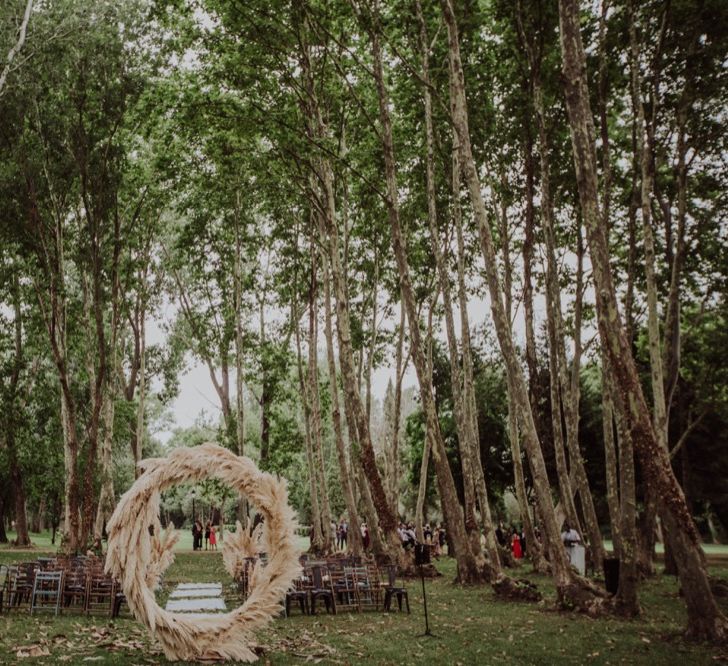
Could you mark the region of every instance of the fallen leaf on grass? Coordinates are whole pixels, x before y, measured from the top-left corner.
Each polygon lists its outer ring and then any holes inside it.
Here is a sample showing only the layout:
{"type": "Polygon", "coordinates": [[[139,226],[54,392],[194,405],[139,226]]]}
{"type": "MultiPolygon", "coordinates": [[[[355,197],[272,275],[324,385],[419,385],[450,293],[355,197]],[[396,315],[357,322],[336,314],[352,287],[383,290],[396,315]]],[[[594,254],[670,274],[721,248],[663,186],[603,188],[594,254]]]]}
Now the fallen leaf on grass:
{"type": "Polygon", "coordinates": [[[14,648],[16,651],[15,657],[20,658],[37,657],[50,656],[50,651],[45,647],[38,645],[25,646],[27,647],[14,648]]]}

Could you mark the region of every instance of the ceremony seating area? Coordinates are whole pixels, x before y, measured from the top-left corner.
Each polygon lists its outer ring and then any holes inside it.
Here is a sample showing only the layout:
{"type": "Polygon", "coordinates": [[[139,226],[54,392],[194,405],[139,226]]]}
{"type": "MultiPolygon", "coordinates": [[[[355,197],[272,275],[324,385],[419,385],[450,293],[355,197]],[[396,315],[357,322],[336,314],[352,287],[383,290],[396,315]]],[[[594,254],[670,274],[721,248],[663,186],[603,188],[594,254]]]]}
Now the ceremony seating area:
{"type": "Polygon", "coordinates": [[[118,616],[124,597],[120,587],[103,569],[103,560],[90,556],[63,557],[59,556],[11,565],[0,565],[0,614],[28,610],[32,614],[41,611],[51,611],[56,615],[65,611],[73,611],[91,615],[107,615],[113,618],[118,616]]]}
{"type": "Polygon", "coordinates": [[[316,615],[317,609],[325,609],[327,613],[335,614],[342,611],[359,612],[368,610],[381,611],[392,611],[392,602],[396,601],[398,610],[410,612],[408,595],[403,583],[398,580],[398,573],[396,564],[391,564],[380,567],[373,563],[364,561],[357,557],[336,556],[322,560],[311,560],[302,557],[303,570],[302,575],[294,581],[294,587],[286,594],[285,607],[287,616],[298,606],[302,614],[316,615]]]}
{"type": "MultiPolygon", "coordinates": [[[[58,557],[40,557],[36,560],[9,565],[0,565],[0,614],[50,612],[56,615],[69,612],[117,617],[125,599],[120,586],[110,575],[104,573],[104,560],[94,556],[58,557]]],[[[303,571],[286,595],[284,602],[286,617],[298,608],[303,615],[314,615],[322,609],[331,614],[342,612],[385,611],[394,610],[393,603],[399,611],[410,612],[408,592],[398,575],[397,566],[393,564],[380,566],[357,557],[336,556],[318,560],[309,559],[305,554],[301,559],[303,571]]],[[[243,598],[247,597],[250,575],[256,562],[266,565],[265,555],[258,558],[248,558],[242,577],[238,582],[238,590],[243,598]]]]}

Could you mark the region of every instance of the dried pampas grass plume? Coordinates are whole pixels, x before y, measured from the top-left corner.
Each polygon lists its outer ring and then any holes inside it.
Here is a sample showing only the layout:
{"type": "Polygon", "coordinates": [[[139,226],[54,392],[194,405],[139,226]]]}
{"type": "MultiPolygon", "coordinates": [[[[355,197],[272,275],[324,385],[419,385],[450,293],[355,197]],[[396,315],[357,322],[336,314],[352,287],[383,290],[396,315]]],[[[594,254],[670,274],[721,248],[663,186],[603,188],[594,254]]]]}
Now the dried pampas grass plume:
{"type": "Polygon", "coordinates": [[[233,579],[238,580],[242,578],[245,567],[245,558],[256,558],[260,552],[264,552],[262,544],[263,523],[258,524],[252,533],[241,525],[240,521],[236,521],[236,532],[227,533],[223,545],[223,562],[226,570],[233,579]]]}
{"type": "Polygon", "coordinates": [[[158,536],[162,525],[158,523],[155,527],[154,533],[151,538],[152,557],[147,569],[146,581],[147,585],[151,590],[156,591],[160,586],[160,581],[163,574],[174,560],[174,554],[173,549],[180,537],[179,533],[175,529],[174,523],[170,523],[164,532],[161,538],[158,536]]]}
{"type": "Polygon", "coordinates": [[[106,570],[120,581],[130,609],[136,618],[147,626],[159,640],[169,660],[224,659],[252,662],[258,659],[249,646],[253,631],[269,622],[280,610],[282,601],[294,578],[300,574],[299,552],[295,544],[295,517],[289,505],[285,481],[259,471],[251,460],[212,443],[207,443],[197,447],[176,449],[166,458],[148,459],[139,464],[145,471],[121,499],[108,525],[108,548],[106,570]],[[267,566],[256,568],[254,588],[243,605],[223,615],[194,619],[162,609],[156,602],[152,587],[171,560],[171,548],[164,548],[172,536],[165,535],[163,544],[156,545],[148,527],[158,525],[159,493],[172,485],[214,477],[248,497],[265,516],[266,545],[269,557],[267,566]]]}

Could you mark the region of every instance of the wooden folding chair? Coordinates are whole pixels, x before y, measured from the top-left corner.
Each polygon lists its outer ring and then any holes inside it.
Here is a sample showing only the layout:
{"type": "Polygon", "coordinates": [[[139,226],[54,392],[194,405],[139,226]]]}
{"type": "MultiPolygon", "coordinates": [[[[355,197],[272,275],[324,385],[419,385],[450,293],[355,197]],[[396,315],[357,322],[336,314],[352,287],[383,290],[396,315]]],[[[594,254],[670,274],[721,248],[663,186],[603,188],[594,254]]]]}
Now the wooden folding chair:
{"type": "Polygon", "coordinates": [[[0,614],[2,614],[5,608],[5,604],[9,604],[9,592],[11,572],[10,566],[4,564],[0,564],[0,614]]]}
{"type": "Polygon", "coordinates": [[[38,567],[36,562],[30,563],[21,563],[16,566],[11,576],[9,596],[9,606],[18,609],[26,605],[30,607],[35,577],[38,567]]]}
{"type": "Polygon", "coordinates": [[[98,613],[103,613],[111,616],[114,610],[115,584],[111,576],[105,574],[97,569],[92,569],[87,575],[86,607],[85,611],[87,615],[98,613]]]}
{"type": "Polygon", "coordinates": [[[337,612],[340,610],[356,610],[358,613],[361,609],[356,588],[356,580],[350,567],[345,567],[340,570],[331,572],[332,587],[335,594],[335,600],[337,612]]]}
{"type": "Polygon", "coordinates": [[[378,581],[378,576],[376,573],[376,568],[371,569],[367,566],[351,567],[354,577],[359,604],[362,610],[371,609],[377,610],[379,608],[380,592],[378,581]]]}
{"type": "Polygon", "coordinates": [[[87,588],[87,579],[85,570],[76,566],[68,570],[64,578],[64,583],[62,597],[62,607],[67,608],[74,606],[79,607],[83,612],[86,608],[87,588]]]}

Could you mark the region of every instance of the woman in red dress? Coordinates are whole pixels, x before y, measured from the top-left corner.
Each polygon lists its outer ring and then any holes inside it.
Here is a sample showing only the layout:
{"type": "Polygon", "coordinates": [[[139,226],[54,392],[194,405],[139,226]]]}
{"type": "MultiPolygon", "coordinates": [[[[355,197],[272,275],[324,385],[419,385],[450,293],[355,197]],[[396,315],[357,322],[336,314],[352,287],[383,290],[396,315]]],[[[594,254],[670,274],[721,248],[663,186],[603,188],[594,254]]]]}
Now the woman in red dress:
{"type": "Polygon", "coordinates": [[[211,550],[217,550],[216,533],[215,527],[211,525],[210,528],[210,535],[209,539],[210,547],[211,550]]]}
{"type": "Polygon", "coordinates": [[[521,559],[523,555],[522,550],[520,537],[514,527],[512,532],[511,543],[512,552],[515,559],[521,559]]]}

